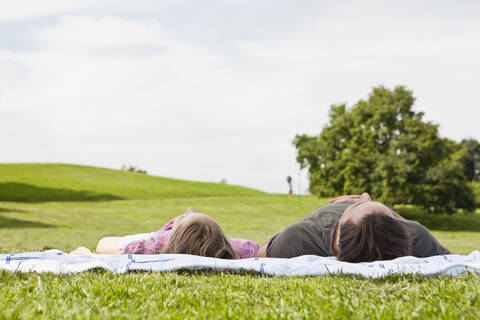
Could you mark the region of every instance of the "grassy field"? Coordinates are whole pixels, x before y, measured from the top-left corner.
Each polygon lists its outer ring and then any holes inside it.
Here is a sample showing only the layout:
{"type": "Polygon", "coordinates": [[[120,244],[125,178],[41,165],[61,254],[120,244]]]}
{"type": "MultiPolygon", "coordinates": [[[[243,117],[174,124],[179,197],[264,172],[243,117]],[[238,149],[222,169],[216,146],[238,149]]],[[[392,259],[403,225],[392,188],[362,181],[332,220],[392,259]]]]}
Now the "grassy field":
{"type": "Polygon", "coordinates": [[[139,173],[105,169],[101,168],[70,165],[48,164],[0,164],[0,201],[11,201],[37,203],[52,201],[61,202],[76,201],[101,201],[131,199],[139,199],[143,200],[154,199],[227,196],[231,195],[240,196],[264,195],[265,193],[252,189],[215,183],[204,183],[154,177],[139,173]]]}
{"type": "MultiPolygon", "coordinates": [[[[25,318],[36,317],[59,318],[205,318],[243,318],[247,319],[292,318],[332,319],[337,318],[419,318],[477,318],[480,314],[480,277],[472,275],[456,278],[390,277],[372,280],[359,277],[339,276],[295,278],[275,278],[254,274],[218,274],[210,272],[148,273],[133,273],[117,275],[102,271],[93,271],[76,275],[22,274],[0,271],[0,318],[25,318]]],[[[271,235],[329,201],[312,197],[290,197],[266,194],[255,190],[221,184],[182,181],[152,177],[141,174],[96,168],[66,165],[0,165],[0,251],[15,252],[56,248],[67,251],[81,245],[94,248],[99,238],[109,235],[118,235],[154,231],[170,218],[181,213],[190,206],[210,215],[219,222],[229,236],[249,238],[262,243],[271,235]]],[[[443,217],[442,221],[418,216],[439,229],[433,231],[443,245],[456,253],[467,253],[480,248],[480,214],[467,217],[443,217]],[[458,224],[458,219],[470,219],[458,224]]],[[[409,217],[416,214],[410,208],[402,208],[409,217]]]]}

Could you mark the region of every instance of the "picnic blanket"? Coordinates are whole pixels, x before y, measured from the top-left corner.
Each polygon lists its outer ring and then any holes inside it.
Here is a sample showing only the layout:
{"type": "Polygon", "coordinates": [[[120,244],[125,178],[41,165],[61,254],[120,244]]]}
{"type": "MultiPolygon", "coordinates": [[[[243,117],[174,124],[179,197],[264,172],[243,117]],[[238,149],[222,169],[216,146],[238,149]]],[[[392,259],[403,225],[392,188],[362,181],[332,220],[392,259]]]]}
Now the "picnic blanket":
{"type": "Polygon", "coordinates": [[[6,270],[24,272],[51,272],[59,274],[76,273],[99,268],[118,273],[123,273],[131,271],[150,271],[159,272],[172,271],[184,269],[191,270],[211,269],[217,271],[251,271],[274,276],[316,276],[334,274],[362,275],[366,277],[376,278],[394,274],[418,274],[426,276],[440,275],[451,276],[456,276],[468,273],[480,274],[480,251],[474,251],[468,255],[442,255],[425,258],[403,257],[388,261],[381,261],[366,263],[348,263],[339,261],[334,257],[323,257],[308,255],[288,259],[274,258],[255,258],[236,260],[228,260],[180,254],[167,254],[145,255],[130,254],[126,255],[109,255],[81,256],[71,255],[58,250],[49,250],[42,252],[32,252],[0,255],[0,270],[6,270]]]}

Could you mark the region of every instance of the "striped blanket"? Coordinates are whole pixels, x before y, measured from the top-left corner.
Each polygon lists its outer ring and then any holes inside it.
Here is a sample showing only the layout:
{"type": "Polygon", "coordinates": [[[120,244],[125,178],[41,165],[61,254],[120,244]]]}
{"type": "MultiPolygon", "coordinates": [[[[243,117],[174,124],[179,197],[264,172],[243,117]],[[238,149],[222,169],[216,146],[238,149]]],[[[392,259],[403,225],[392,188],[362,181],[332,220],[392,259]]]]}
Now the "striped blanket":
{"type": "Polygon", "coordinates": [[[426,276],[442,275],[449,276],[456,276],[468,273],[480,274],[480,251],[474,251],[468,255],[443,255],[426,258],[404,257],[388,261],[381,261],[366,263],[351,263],[341,262],[332,257],[323,257],[308,255],[289,259],[269,258],[254,258],[238,260],[226,260],[188,255],[172,254],[144,255],[97,255],[88,257],[71,255],[58,250],[50,250],[42,252],[32,252],[0,255],[0,270],[4,270],[24,272],[51,272],[59,274],[68,273],[76,273],[99,268],[118,273],[124,273],[130,271],[148,271],[161,272],[185,269],[190,270],[200,270],[205,269],[234,272],[243,271],[251,271],[273,276],[317,276],[333,274],[339,274],[362,275],[366,277],[376,278],[396,274],[418,274],[426,276]]]}

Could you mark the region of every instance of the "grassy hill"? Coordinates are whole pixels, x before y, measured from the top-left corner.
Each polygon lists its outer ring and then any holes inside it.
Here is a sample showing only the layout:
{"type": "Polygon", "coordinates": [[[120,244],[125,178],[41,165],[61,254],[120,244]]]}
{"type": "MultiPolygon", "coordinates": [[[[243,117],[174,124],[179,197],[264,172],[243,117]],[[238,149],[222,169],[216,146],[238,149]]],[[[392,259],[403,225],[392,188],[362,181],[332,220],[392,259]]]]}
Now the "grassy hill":
{"type": "MultiPolygon", "coordinates": [[[[104,236],[154,231],[171,218],[182,213],[190,206],[210,215],[219,222],[227,233],[234,237],[243,237],[263,242],[275,233],[304,216],[311,211],[327,203],[329,199],[320,199],[312,196],[292,197],[268,194],[257,190],[223,184],[186,181],[150,176],[139,173],[85,166],[62,164],[0,164],[0,247],[10,250],[35,250],[52,247],[68,251],[82,244],[94,248],[97,241],[104,236]],[[59,244],[58,238],[65,239],[59,244]]],[[[418,214],[416,208],[398,208],[407,218],[420,221],[434,232],[448,248],[457,253],[468,253],[480,247],[477,232],[480,228],[480,215],[466,216],[430,216],[418,214]]]]}
{"type": "MultiPolygon", "coordinates": [[[[173,319],[219,319],[227,318],[260,319],[478,319],[480,277],[473,275],[455,278],[442,277],[391,276],[374,280],[342,275],[319,277],[283,277],[275,278],[247,273],[233,274],[202,272],[143,273],[113,274],[105,271],[93,270],[80,274],[65,275],[0,272],[0,319],[34,318],[173,319]]],[[[1,164],[0,169],[0,253],[43,250],[51,247],[67,251],[81,245],[94,249],[100,237],[155,231],[173,216],[180,214],[189,206],[208,214],[220,224],[228,236],[250,239],[263,243],[272,235],[329,201],[311,196],[270,195],[251,189],[221,184],[193,182],[147,176],[143,174],[82,166],[50,164],[1,164]]],[[[442,243],[454,253],[467,253],[480,248],[480,234],[471,228],[445,231],[444,221],[431,221],[444,231],[432,231],[442,243]]],[[[453,226],[464,227],[465,221],[461,221],[453,226]]],[[[414,215],[411,208],[406,208],[405,213],[414,215]]]]}
{"type": "Polygon", "coordinates": [[[46,248],[57,248],[68,251],[82,245],[94,248],[101,237],[155,231],[171,218],[183,213],[190,206],[210,215],[220,223],[226,232],[233,237],[245,237],[261,242],[290,223],[294,222],[312,210],[324,204],[326,200],[313,197],[301,197],[289,198],[285,196],[268,194],[254,189],[217,183],[194,182],[150,176],[139,173],[84,166],[61,164],[0,164],[0,247],[6,250],[40,250],[46,248]]]}
{"type": "Polygon", "coordinates": [[[182,198],[230,196],[251,196],[266,195],[262,191],[242,187],[216,183],[193,182],[166,178],[162,178],[139,173],[85,166],[62,164],[0,164],[0,201],[35,202],[58,201],[98,201],[128,199],[146,200],[151,199],[182,198]]]}

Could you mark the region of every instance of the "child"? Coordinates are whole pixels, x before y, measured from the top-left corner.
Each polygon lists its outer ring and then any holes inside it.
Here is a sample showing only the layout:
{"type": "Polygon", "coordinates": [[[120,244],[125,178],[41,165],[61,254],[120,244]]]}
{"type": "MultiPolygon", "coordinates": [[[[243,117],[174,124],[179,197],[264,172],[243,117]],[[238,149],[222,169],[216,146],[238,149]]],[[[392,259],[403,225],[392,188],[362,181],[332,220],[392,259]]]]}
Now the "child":
{"type": "MultiPolygon", "coordinates": [[[[96,252],[102,254],[126,254],[130,253],[139,254],[178,253],[220,258],[225,259],[239,259],[255,257],[259,249],[258,243],[249,240],[237,239],[228,239],[218,224],[212,218],[207,215],[196,212],[193,208],[189,208],[184,214],[171,220],[156,232],[145,234],[131,235],[123,237],[107,237],[100,240],[97,246],[96,252]]],[[[82,246],[71,254],[90,255],[82,246]]]]}

